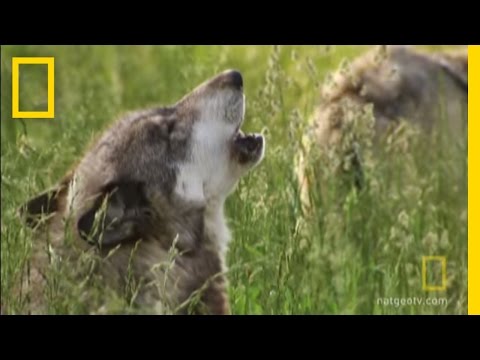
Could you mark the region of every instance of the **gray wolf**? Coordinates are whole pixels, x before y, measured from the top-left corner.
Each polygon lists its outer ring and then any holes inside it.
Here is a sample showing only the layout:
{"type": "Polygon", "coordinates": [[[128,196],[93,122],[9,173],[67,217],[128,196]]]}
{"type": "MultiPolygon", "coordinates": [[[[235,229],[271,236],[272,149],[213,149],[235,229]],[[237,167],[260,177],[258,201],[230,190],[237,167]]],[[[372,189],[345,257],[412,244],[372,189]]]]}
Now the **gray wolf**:
{"type": "MultiPolygon", "coordinates": [[[[226,289],[227,284],[225,258],[230,235],[223,212],[224,202],[242,176],[262,161],[265,149],[265,138],[259,134],[243,134],[240,128],[244,119],[245,105],[242,75],[238,71],[228,70],[203,83],[172,106],[155,108],[133,112],[116,121],[86,153],[78,164],[54,187],[28,201],[19,211],[30,227],[48,229],[49,238],[48,243],[39,236],[34,239],[35,252],[32,261],[30,279],[33,299],[39,297],[46,280],[42,268],[48,267],[54,253],[64,257],[72,253],[93,252],[103,260],[94,267],[105,285],[120,292],[127,287],[127,278],[136,285],[131,301],[148,312],[182,314],[229,314],[230,310],[226,289]],[[72,240],[68,247],[65,243],[66,228],[72,235],[72,240]]],[[[34,300],[33,311],[41,311],[41,301],[34,300]]]]}
{"type": "Polygon", "coordinates": [[[426,52],[407,46],[381,46],[367,52],[355,59],[347,66],[342,66],[325,82],[321,92],[321,102],[315,109],[313,117],[313,135],[307,139],[307,149],[298,159],[297,174],[301,188],[302,202],[308,206],[308,179],[305,175],[305,164],[312,146],[319,148],[324,152],[337,151],[337,156],[348,158],[348,164],[342,164],[340,168],[348,168],[356,188],[361,188],[363,181],[363,173],[361,163],[361,150],[357,145],[358,129],[371,127],[372,141],[378,144],[380,139],[397,127],[401,121],[406,121],[428,135],[443,119],[447,120],[445,130],[454,135],[465,130],[467,116],[468,82],[468,56],[465,48],[448,51],[426,52]],[[369,112],[373,120],[372,124],[354,124],[370,117],[364,115],[369,112]]]}

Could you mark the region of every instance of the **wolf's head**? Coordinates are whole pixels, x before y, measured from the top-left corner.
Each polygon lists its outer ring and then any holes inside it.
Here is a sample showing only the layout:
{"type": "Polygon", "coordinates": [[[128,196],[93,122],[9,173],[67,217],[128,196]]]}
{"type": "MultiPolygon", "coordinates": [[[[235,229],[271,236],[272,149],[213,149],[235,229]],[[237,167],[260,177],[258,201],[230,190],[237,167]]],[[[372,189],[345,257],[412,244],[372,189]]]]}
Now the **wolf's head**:
{"type": "Polygon", "coordinates": [[[240,129],[245,113],[245,97],[243,93],[243,82],[242,75],[237,71],[226,71],[199,86],[175,105],[179,115],[178,122],[190,120],[184,118],[193,117],[188,129],[190,133],[187,148],[187,156],[178,165],[178,173],[175,190],[177,194],[188,200],[199,201],[207,201],[213,198],[225,198],[233,188],[238,179],[250,169],[261,161],[264,154],[264,137],[258,134],[243,134],[240,129]]]}
{"type": "Polygon", "coordinates": [[[172,106],[131,113],[113,124],[87,153],[72,174],[57,187],[30,200],[22,209],[28,216],[29,224],[36,224],[35,218],[42,213],[61,212],[72,216],[79,234],[91,234],[94,224],[98,224],[98,213],[101,208],[104,214],[100,222],[101,229],[92,240],[97,242],[102,233],[102,243],[114,245],[126,239],[139,237],[156,212],[187,212],[189,207],[204,208],[211,202],[222,203],[235,186],[239,178],[263,159],[265,144],[263,136],[258,134],[244,134],[240,131],[245,111],[245,101],[242,76],[239,71],[229,70],[218,75],[202,84],[172,106]]]}

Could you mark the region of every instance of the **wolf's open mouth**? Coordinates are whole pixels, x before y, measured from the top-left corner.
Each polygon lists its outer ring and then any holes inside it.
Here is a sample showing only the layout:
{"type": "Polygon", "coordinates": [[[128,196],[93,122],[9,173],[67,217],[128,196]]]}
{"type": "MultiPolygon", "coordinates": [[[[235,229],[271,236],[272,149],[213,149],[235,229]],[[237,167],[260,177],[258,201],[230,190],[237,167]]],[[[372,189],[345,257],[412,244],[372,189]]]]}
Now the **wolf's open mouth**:
{"type": "Polygon", "coordinates": [[[249,162],[257,162],[261,157],[264,144],[264,140],[262,135],[258,134],[244,134],[240,129],[235,136],[233,140],[233,149],[235,154],[238,158],[238,161],[242,164],[249,162]]]}
{"type": "Polygon", "coordinates": [[[241,129],[240,129],[245,119],[245,95],[242,94],[241,100],[242,104],[242,113],[232,139],[232,154],[240,164],[257,164],[263,155],[264,145],[264,139],[262,135],[253,133],[249,134],[244,134],[241,129]]]}

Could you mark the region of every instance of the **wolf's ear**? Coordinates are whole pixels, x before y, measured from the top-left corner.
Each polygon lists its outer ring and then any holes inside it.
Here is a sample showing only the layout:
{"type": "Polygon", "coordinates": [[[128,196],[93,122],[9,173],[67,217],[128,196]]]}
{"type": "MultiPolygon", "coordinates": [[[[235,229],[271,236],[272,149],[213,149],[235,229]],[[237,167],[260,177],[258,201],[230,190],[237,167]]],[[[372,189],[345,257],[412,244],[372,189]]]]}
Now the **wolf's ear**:
{"type": "Polygon", "coordinates": [[[465,51],[457,52],[444,54],[440,59],[440,64],[445,71],[453,78],[461,88],[468,92],[468,53],[465,51]]]}
{"type": "Polygon", "coordinates": [[[20,217],[24,218],[25,222],[31,227],[34,227],[41,222],[44,217],[58,211],[59,203],[58,204],[59,197],[65,187],[59,186],[52,189],[46,191],[29,200],[28,202],[23,205],[18,209],[18,213],[20,217]]]}
{"type": "Polygon", "coordinates": [[[114,246],[127,241],[134,240],[142,235],[142,229],[148,226],[151,215],[151,211],[145,196],[142,183],[134,182],[125,182],[121,183],[110,184],[106,186],[91,208],[86,211],[79,219],[77,223],[77,229],[81,237],[88,242],[100,246],[114,246]]]}

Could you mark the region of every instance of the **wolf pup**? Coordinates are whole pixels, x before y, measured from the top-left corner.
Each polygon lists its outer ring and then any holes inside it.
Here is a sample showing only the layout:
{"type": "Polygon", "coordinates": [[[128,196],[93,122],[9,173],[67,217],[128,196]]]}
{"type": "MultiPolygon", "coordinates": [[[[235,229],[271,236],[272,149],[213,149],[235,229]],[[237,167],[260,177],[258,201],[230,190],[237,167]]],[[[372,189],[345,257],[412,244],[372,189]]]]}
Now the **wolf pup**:
{"type": "MultiPolygon", "coordinates": [[[[134,112],[118,120],[104,133],[73,170],[56,187],[37,196],[23,206],[21,212],[30,226],[40,227],[43,217],[50,234],[49,244],[54,248],[64,246],[65,225],[73,233],[73,243],[85,251],[94,249],[103,259],[97,269],[106,285],[119,289],[124,288],[127,277],[133,277],[137,284],[142,284],[133,303],[148,309],[174,309],[173,313],[229,314],[230,310],[226,290],[225,255],[230,237],[223,213],[224,203],[239,179],[263,159],[265,147],[264,136],[257,134],[243,134],[240,128],[245,114],[245,100],[242,75],[239,71],[228,70],[205,82],[172,106],[134,112]],[[167,272],[157,265],[168,261],[173,248],[177,252],[167,272]],[[197,305],[192,309],[182,305],[195,293],[199,299],[197,305]]],[[[41,276],[32,274],[33,281],[41,276]]]]}

